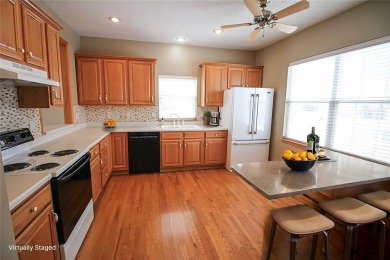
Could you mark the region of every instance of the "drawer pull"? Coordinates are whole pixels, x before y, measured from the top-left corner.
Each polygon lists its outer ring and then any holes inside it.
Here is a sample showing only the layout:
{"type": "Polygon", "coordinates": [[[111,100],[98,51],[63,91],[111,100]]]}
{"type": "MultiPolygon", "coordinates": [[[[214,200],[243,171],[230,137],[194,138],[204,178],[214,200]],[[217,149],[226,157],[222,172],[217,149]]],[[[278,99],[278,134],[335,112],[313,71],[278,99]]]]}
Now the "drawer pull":
{"type": "Polygon", "coordinates": [[[32,208],[31,211],[32,212],[37,212],[38,210],[38,206],[37,208],[36,206],[32,208]]]}
{"type": "Polygon", "coordinates": [[[218,136],[218,134],[215,134],[215,136],[218,136]]]}
{"type": "Polygon", "coordinates": [[[54,216],[55,222],[58,222],[58,217],[57,213],[56,213],[53,211],[52,211],[54,216]]]}
{"type": "Polygon", "coordinates": [[[33,56],[33,53],[31,51],[27,54],[31,57],[33,56]]]}

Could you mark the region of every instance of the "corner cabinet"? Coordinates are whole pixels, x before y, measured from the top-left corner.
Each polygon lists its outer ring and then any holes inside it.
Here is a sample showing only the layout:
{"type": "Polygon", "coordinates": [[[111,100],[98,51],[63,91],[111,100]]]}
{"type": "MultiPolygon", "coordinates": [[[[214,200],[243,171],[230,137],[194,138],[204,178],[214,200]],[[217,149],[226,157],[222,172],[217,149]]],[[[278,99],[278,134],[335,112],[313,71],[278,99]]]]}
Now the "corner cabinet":
{"type": "Polygon", "coordinates": [[[12,219],[16,238],[16,245],[21,247],[28,245],[32,246],[32,250],[22,250],[18,251],[18,258],[22,260],[39,259],[60,259],[56,228],[55,225],[55,214],[53,211],[50,185],[48,184],[41,188],[19,206],[11,212],[12,219]],[[46,248],[50,250],[41,250],[46,248]],[[42,248],[37,248],[38,245],[42,248]]]}
{"type": "Polygon", "coordinates": [[[104,56],[92,55],[76,54],[77,72],[78,96],[80,105],[154,105],[155,97],[155,77],[154,68],[156,59],[138,59],[123,57],[104,56]]]}

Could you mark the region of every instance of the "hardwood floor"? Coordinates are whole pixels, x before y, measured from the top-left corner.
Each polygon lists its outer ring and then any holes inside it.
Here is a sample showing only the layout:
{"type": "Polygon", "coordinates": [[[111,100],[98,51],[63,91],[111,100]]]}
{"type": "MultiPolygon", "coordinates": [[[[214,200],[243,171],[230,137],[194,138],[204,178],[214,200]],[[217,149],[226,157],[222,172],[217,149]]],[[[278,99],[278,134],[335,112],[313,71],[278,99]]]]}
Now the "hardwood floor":
{"type": "MultiPolygon", "coordinates": [[[[152,174],[112,176],[95,208],[95,219],[78,254],[77,259],[237,259],[263,259],[266,254],[271,221],[270,209],[303,203],[316,207],[313,203],[303,196],[297,196],[274,200],[268,200],[233,173],[225,170],[201,170],[152,174]]],[[[288,259],[289,245],[289,237],[285,232],[277,228],[271,259],[288,259]]],[[[343,228],[337,226],[331,231],[330,240],[331,259],[342,259],[343,228]]],[[[309,259],[311,238],[306,236],[298,241],[297,259],[309,259]]],[[[325,259],[320,251],[321,239],[319,239],[316,259],[325,259]]]]}

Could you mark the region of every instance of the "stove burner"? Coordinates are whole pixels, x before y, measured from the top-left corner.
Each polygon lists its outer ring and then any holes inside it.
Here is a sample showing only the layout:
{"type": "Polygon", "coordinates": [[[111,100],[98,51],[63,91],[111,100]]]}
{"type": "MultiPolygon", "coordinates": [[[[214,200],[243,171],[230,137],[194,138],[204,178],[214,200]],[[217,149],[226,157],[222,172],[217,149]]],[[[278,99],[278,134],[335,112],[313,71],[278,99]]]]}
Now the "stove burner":
{"type": "Polygon", "coordinates": [[[45,164],[41,164],[36,166],[31,169],[33,171],[42,171],[50,169],[61,165],[57,163],[43,163],[45,164]]]}
{"type": "Polygon", "coordinates": [[[67,150],[63,150],[52,153],[54,154],[51,155],[57,157],[64,156],[72,154],[79,152],[78,150],[74,150],[71,149],[67,150]]]}
{"type": "Polygon", "coordinates": [[[49,151],[45,150],[37,150],[39,151],[35,151],[28,154],[29,157],[33,157],[43,155],[49,153],[49,151]]]}
{"type": "Polygon", "coordinates": [[[4,165],[4,172],[7,173],[5,172],[10,172],[23,169],[28,167],[32,165],[29,163],[14,163],[12,164],[4,165]]]}

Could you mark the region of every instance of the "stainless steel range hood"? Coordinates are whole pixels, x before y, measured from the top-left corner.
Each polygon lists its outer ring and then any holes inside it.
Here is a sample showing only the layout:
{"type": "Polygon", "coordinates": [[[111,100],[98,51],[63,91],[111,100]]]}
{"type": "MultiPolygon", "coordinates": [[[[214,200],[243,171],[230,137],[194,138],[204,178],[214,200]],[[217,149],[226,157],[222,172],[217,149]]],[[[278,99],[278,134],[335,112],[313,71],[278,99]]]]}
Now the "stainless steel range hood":
{"type": "Polygon", "coordinates": [[[2,59],[0,59],[0,82],[6,82],[10,81],[12,85],[20,86],[45,87],[52,86],[57,87],[60,85],[58,81],[48,79],[48,75],[46,71],[41,70],[34,68],[21,64],[14,62],[2,59]]]}

